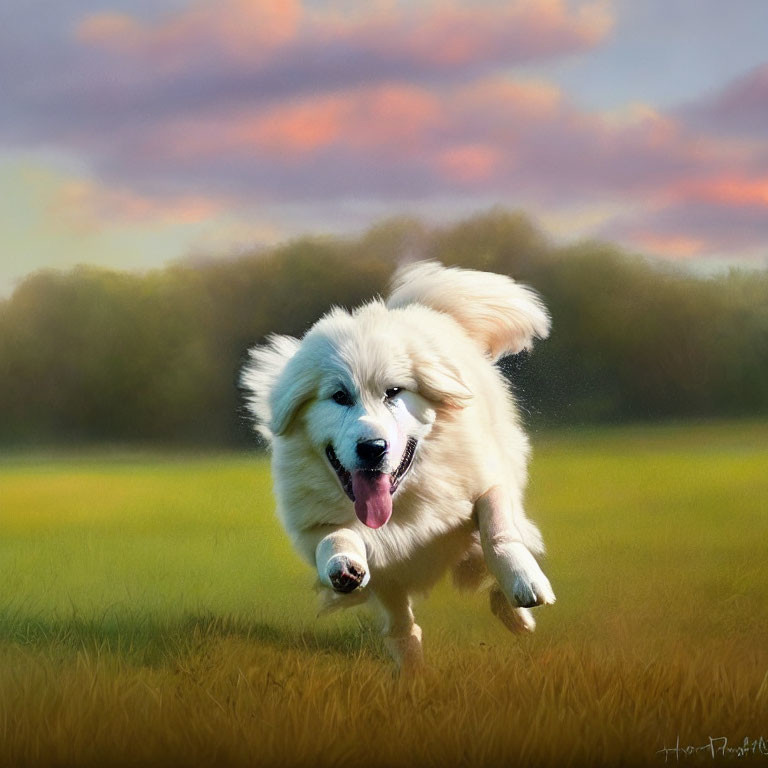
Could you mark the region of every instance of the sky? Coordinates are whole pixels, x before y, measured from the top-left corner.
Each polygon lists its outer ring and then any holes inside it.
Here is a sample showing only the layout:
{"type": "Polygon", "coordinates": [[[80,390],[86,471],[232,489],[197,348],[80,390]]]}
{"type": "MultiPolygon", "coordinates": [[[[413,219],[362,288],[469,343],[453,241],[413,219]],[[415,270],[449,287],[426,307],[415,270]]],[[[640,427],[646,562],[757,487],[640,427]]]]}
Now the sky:
{"type": "Polygon", "coordinates": [[[437,225],[499,206],[527,211],[557,242],[603,237],[634,251],[700,268],[740,265],[768,266],[768,2],[759,0],[408,0],[3,0],[0,17],[0,294],[7,294],[23,275],[40,268],[89,263],[115,268],[146,269],[188,256],[224,256],[308,233],[355,233],[387,216],[417,215],[437,225]]]}

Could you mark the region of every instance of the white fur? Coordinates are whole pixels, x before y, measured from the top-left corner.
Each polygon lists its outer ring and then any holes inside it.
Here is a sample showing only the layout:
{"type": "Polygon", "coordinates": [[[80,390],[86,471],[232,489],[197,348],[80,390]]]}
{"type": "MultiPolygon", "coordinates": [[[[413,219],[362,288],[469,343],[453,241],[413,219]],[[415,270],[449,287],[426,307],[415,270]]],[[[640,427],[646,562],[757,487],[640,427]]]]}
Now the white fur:
{"type": "Polygon", "coordinates": [[[411,595],[427,590],[450,568],[458,585],[471,588],[497,581],[492,597],[493,611],[512,629],[533,629],[534,621],[523,605],[554,602],[554,593],[532,554],[544,552],[540,533],[522,509],[529,448],[510,393],[494,361],[503,354],[529,347],[535,338],[548,335],[550,319],[536,295],[505,276],[451,268],[427,261],[398,270],[388,302],[373,301],[350,313],[336,308],[320,319],[301,340],[273,335],[265,346],[254,349],[241,379],[260,432],[272,440],[274,481],[278,516],[298,551],[317,568],[320,583],[329,589],[324,611],[372,597],[382,612],[388,644],[401,664],[414,665],[420,657],[420,633],[411,613],[411,595]],[[393,517],[379,529],[368,528],[358,518],[326,456],[326,446],[331,444],[344,467],[355,469],[357,442],[382,438],[390,445],[383,469],[389,474],[399,465],[409,437],[419,440],[414,463],[393,497],[393,517]],[[366,573],[361,586],[349,594],[331,592],[332,583],[347,566],[366,573]],[[352,405],[340,405],[331,398],[341,387],[352,395],[352,405]],[[385,390],[400,386],[402,392],[385,403],[385,390]]]}
{"type": "Polygon", "coordinates": [[[452,316],[481,347],[493,362],[506,354],[514,354],[531,347],[535,338],[547,338],[550,328],[550,320],[545,308],[533,291],[502,275],[455,268],[446,268],[435,262],[420,262],[398,271],[393,282],[393,291],[386,304],[393,308],[420,303],[452,316]]]}

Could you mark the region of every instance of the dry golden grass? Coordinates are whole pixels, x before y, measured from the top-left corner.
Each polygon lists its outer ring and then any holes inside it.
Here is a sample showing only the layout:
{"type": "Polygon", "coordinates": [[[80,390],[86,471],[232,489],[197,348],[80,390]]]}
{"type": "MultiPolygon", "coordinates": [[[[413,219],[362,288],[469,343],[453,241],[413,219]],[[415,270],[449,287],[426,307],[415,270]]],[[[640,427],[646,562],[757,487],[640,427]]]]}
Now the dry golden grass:
{"type": "MultiPolygon", "coordinates": [[[[314,623],[309,571],[294,558],[272,520],[265,465],[240,457],[7,460],[0,465],[0,520],[6,533],[0,552],[4,596],[0,610],[0,765],[362,765],[366,766],[663,765],[665,747],[706,744],[709,737],[726,736],[732,748],[746,737],[768,737],[768,507],[768,426],[736,424],[551,436],[538,440],[530,500],[551,547],[547,568],[559,597],[557,606],[537,612],[540,627],[532,637],[514,638],[496,624],[481,597],[459,598],[444,584],[418,611],[425,633],[428,668],[418,680],[398,680],[365,611],[314,623]]],[[[714,758],[703,750],[695,755],[666,755],[667,761],[701,766],[714,758]]],[[[768,754],[737,760],[768,765],[768,754]]],[[[717,753],[714,761],[738,759],[717,753]]]]}
{"type": "Polygon", "coordinates": [[[65,655],[17,648],[4,652],[0,688],[3,694],[1,759],[2,765],[278,765],[645,765],[664,760],[656,751],[675,742],[678,732],[685,743],[702,744],[709,735],[736,737],[764,733],[768,694],[764,680],[766,653],[727,643],[708,642],[693,648],[669,643],[650,657],[622,646],[553,643],[549,642],[455,648],[443,636],[432,647],[430,667],[420,680],[395,680],[383,656],[366,647],[280,636],[268,637],[212,622],[189,627],[189,647],[170,650],[158,664],[130,664],[103,648],[84,648],[65,655]]]}

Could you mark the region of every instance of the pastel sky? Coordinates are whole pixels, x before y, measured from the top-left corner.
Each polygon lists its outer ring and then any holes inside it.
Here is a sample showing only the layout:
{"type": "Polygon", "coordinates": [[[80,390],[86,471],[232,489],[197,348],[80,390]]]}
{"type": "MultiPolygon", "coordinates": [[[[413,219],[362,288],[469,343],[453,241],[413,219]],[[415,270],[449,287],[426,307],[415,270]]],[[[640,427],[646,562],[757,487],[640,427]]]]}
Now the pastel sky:
{"type": "Polygon", "coordinates": [[[549,234],[564,241],[587,237],[607,238],[644,253],[697,265],[768,264],[768,1],[759,0],[370,0],[4,0],[0,9],[0,293],[7,293],[21,276],[37,268],[86,262],[122,268],[149,268],[189,254],[221,255],[309,232],[356,232],[384,216],[414,213],[436,223],[470,215],[497,204],[529,211],[549,234]]]}

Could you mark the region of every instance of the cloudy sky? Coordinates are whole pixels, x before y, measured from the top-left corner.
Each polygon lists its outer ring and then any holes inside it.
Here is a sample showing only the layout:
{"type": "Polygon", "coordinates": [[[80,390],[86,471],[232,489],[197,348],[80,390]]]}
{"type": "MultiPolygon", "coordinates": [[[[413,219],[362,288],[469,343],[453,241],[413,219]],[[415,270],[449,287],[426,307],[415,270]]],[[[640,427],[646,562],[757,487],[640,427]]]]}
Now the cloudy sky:
{"type": "Polygon", "coordinates": [[[4,0],[0,9],[0,293],[32,269],[86,262],[124,268],[147,268],[187,254],[222,254],[308,232],[354,232],[384,216],[414,212],[435,223],[468,215],[498,204],[527,210],[556,238],[605,237],[646,253],[693,264],[768,263],[768,1],[759,0],[339,0],[4,0]]]}

